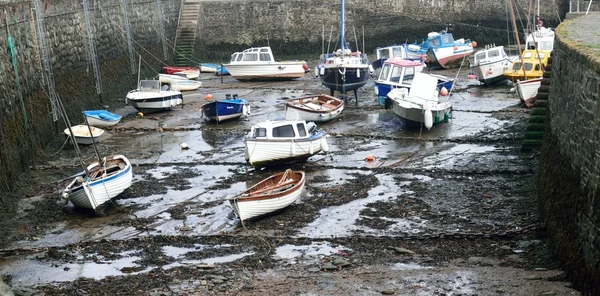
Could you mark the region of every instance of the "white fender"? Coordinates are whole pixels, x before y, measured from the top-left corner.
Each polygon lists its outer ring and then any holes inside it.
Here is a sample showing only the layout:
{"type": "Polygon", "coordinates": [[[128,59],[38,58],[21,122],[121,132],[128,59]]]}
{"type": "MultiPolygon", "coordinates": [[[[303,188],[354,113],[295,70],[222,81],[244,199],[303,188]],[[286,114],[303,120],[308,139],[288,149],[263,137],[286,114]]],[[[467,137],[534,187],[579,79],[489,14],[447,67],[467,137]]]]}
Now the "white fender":
{"type": "Polygon", "coordinates": [[[425,127],[429,130],[433,125],[433,119],[432,112],[429,110],[425,110],[424,113],[424,123],[425,127]]]}
{"type": "Polygon", "coordinates": [[[360,78],[360,68],[357,68],[356,70],[357,78],[360,78]]]}
{"type": "Polygon", "coordinates": [[[321,148],[324,152],[328,152],[329,150],[328,144],[326,138],[328,136],[324,135],[321,139],[320,142],[321,148]]]}
{"type": "Polygon", "coordinates": [[[319,65],[315,66],[314,75],[316,77],[320,76],[319,75],[319,66],[317,66],[319,65]]]}
{"type": "Polygon", "coordinates": [[[309,146],[309,154],[312,155],[314,154],[314,150],[313,148],[312,141],[310,141],[309,146]]]}
{"type": "Polygon", "coordinates": [[[325,68],[324,66],[320,66],[319,68],[319,72],[321,76],[325,74],[325,68]]]}
{"type": "Polygon", "coordinates": [[[290,151],[292,156],[296,154],[296,141],[295,143],[292,139],[291,151],[290,151]]]}

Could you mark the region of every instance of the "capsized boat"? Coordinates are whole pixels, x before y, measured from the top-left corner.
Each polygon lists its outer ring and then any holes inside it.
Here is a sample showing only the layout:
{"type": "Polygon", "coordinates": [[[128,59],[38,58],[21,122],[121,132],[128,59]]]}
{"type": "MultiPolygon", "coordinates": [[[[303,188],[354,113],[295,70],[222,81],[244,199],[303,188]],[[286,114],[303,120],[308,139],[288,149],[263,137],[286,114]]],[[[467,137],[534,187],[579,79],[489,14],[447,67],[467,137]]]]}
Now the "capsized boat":
{"type": "Polygon", "coordinates": [[[66,187],[62,194],[61,203],[66,205],[69,201],[76,207],[98,210],[98,207],[106,203],[118,195],[131,186],[132,182],[132,169],[130,161],[124,155],[113,155],[102,158],[101,162],[97,161],[87,166],[86,170],[78,174],[66,187]]]}
{"type": "Polygon", "coordinates": [[[452,105],[448,102],[440,102],[439,97],[439,92],[437,88],[437,78],[425,73],[416,73],[411,85],[410,91],[405,88],[399,88],[391,90],[387,96],[390,101],[393,112],[406,121],[407,125],[415,125],[420,126],[422,123],[427,129],[431,129],[435,125],[443,121],[448,122],[452,108],[452,105]]]}
{"type": "MultiPolygon", "coordinates": [[[[104,130],[93,126],[83,125],[76,125],[71,127],[71,131],[73,132],[74,139],[78,144],[83,145],[90,145],[98,141],[100,137],[104,132],[104,130]],[[91,129],[91,134],[90,132],[91,129]]],[[[64,129],[64,133],[68,138],[71,134],[69,128],[64,129]]]]}
{"type": "Polygon", "coordinates": [[[201,108],[202,110],[202,115],[207,117],[213,121],[219,122],[227,120],[239,118],[243,115],[250,115],[250,107],[247,101],[238,97],[235,93],[232,97],[230,94],[226,94],[226,99],[218,100],[204,104],[201,108]]]}
{"type": "Polygon", "coordinates": [[[183,97],[180,91],[166,90],[161,89],[159,80],[141,80],[139,84],[139,88],[131,91],[126,96],[126,103],[130,103],[135,108],[141,112],[145,113],[149,113],[168,110],[175,106],[183,104],[183,97]]]}
{"type": "Polygon", "coordinates": [[[245,138],[245,157],[249,164],[255,167],[261,167],[284,163],[289,163],[299,161],[305,161],[310,157],[323,151],[328,152],[328,146],[325,132],[316,128],[316,123],[303,121],[298,114],[294,112],[288,112],[288,114],[296,114],[293,117],[279,118],[275,120],[269,120],[255,124],[245,138]]]}
{"type": "Polygon", "coordinates": [[[120,115],[112,113],[106,110],[87,110],[83,112],[89,125],[102,128],[107,127],[113,126],[119,123],[122,118],[120,115]]]}
{"type": "Polygon", "coordinates": [[[236,52],[231,55],[231,59],[229,63],[223,65],[232,77],[240,81],[265,80],[267,81],[276,80],[290,80],[303,77],[308,70],[308,67],[305,61],[276,61],[273,55],[271,47],[262,47],[250,48],[240,52],[236,52]]]}
{"type": "Polygon", "coordinates": [[[315,122],[317,123],[330,121],[338,117],[344,109],[345,101],[335,97],[323,94],[318,94],[316,95],[309,95],[286,100],[286,110],[291,109],[295,110],[299,114],[301,118],[308,122],[315,122]]]}
{"type": "Polygon", "coordinates": [[[243,224],[248,220],[269,214],[282,209],[294,203],[301,195],[305,185],[305,173],[302,171],[293,171],[289,169],[284,172],[274,174],[251,187],[234,197],[229,199],[232,208],[243,224]]]}

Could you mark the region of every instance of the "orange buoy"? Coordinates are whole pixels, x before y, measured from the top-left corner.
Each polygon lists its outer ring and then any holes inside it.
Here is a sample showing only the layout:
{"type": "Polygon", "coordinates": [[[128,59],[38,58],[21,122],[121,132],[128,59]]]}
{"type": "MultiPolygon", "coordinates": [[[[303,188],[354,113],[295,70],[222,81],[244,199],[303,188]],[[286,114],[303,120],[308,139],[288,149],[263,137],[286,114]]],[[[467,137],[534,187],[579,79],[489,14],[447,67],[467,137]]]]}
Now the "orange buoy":
{"type": "Polygon", "coordinates": [[[458,51],[458,46],[455,45],[453,49],[456,51],[457,49],[458,51]]]}
{"type": "Polygon", "coordinates": [[[477,42],[476,41],[472,41],[472,43],[471,43],[473,48],[477,47],[477,42]]]}
{"type": "Polygon", "coordinates": [[[470,74],[468,75],[469,79],[475,79],[475,75],[474,74],[470,74]]]}
{"type": "Polygon", "coordinates": [[[371,154],[369,156],[368,154],[365,158],[366,161],[373,161],[375,160],[375,156],[371,154]]]}
{"type": "Polygon", "coordinates": [[[206,100],[212,100],[213,97],[212,94],[208,93],[210,94],[206,94],[205,97],[206,100]]]}
{"type": "Polygon", "coordinates": [[[448,91],[446,87],[442,87],[440,90],[440,95],[445,96],[449,95],[448,94],[448,91]]]}

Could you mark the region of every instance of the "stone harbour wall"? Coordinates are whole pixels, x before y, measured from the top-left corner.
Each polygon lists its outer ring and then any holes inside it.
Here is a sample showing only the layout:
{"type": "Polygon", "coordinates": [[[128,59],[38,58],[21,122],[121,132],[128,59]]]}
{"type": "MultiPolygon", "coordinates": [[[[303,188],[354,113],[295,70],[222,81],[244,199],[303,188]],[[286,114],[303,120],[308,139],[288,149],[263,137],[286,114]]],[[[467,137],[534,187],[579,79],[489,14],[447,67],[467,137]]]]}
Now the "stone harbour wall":
{"type": "Polygon", "coordinates": [[[548,111],[550,120],[547,124],[541,158],[538,188],[542,213],[557,257],[563,265],[569,276],[585,294],[598,295],[600,278],[600,168],[600,37],[597,33],[597,25],[600,21],[600,12],[563,22],[556,30],[556,41],[553,52],[552,72],[548,111]]]}

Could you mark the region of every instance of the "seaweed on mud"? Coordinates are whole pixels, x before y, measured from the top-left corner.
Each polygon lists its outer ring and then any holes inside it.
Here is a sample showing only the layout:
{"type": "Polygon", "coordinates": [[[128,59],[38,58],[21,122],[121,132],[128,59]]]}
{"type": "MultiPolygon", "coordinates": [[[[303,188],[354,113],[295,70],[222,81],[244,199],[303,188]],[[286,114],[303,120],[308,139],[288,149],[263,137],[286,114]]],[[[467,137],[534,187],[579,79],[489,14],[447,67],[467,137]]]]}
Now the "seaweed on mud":
{"type": "Polygon", "coordinates": [[[388,229],[388,227],[394,224],[395,224],[395,222],[388,220],[386,220],[380,217],[375,217],[363,216],[356,220],[356,225],[359,225],[366,226],[373,229],[383,230],[388,229]]]}
{"type": "Polygon", "coordinates": [[[153,177],[150,173],[145,172],[141,174],[141,180],[132,183],[131,187],[120,195],[118,199],[125,199],[155,195],[159,195],[166,194],[169,189],[180,191],[190,189],[191,185],[189,179],[202,175],[198,170],[190,167],[180,167],[182,166],[173,168],[178,171],[176,172],[167,174],[162,178],[158,179],[153,177]]]}

